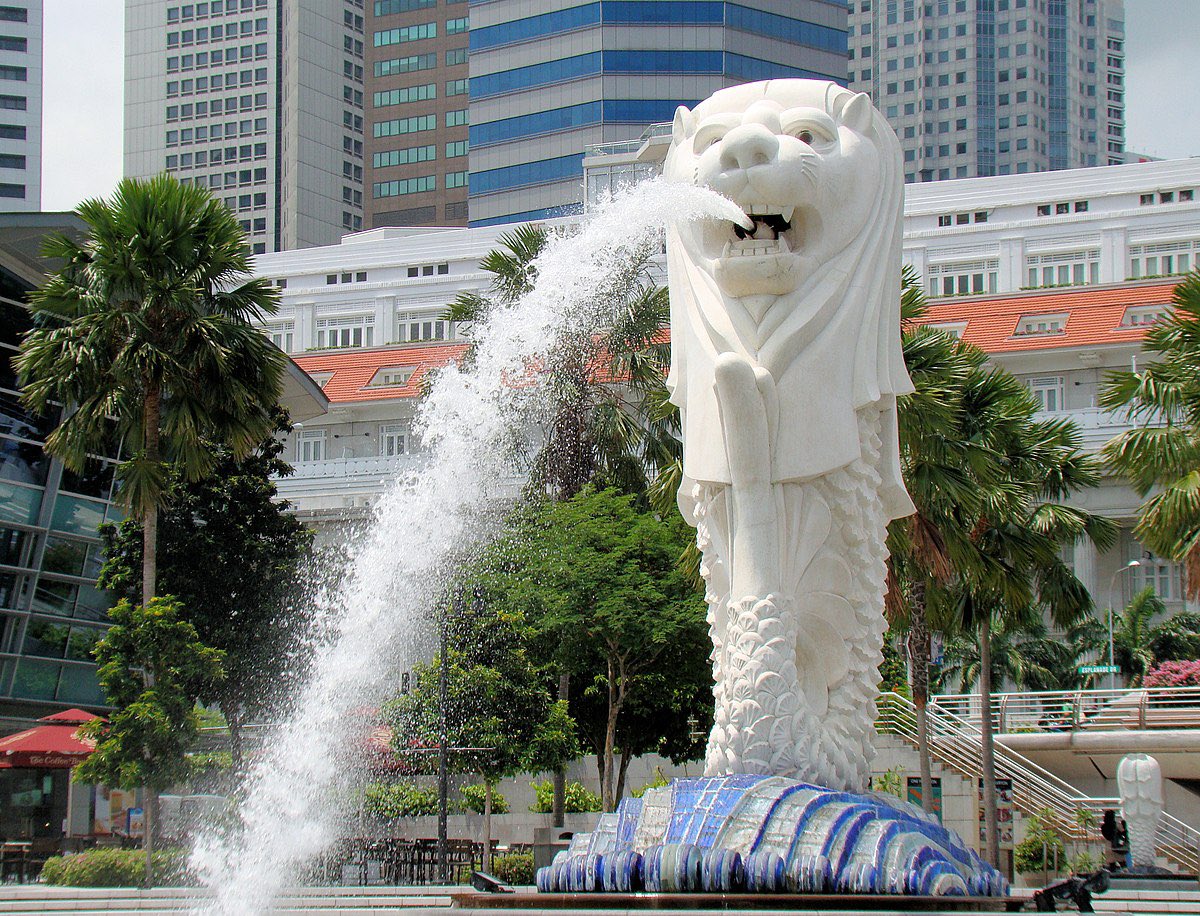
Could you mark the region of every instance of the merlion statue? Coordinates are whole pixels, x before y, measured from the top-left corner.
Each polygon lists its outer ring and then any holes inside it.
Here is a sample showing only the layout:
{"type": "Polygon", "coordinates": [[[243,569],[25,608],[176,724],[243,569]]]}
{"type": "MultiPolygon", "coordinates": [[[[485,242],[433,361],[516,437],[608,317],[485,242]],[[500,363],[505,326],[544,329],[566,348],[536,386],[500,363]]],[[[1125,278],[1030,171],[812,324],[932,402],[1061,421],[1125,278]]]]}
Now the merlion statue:
{"type": "Polygon", "coordinates": [[[1164,805],[1161,771],[1156,758],[1142,753],[1135,753],[1123,757],[1117,768],[1117,779],[1123,817],[1127,827],[1131,864],[1133,868],[1151,869],[1155,867],[1156,839],[1164,805]]]}
{"type": "Polygon", "coordinates": [[[868,786],[882,642],[886,523],[914,511],[900,476],[895,398],[912,390],[900,350],[899,297],[903,181],[900,148],[893,132],[866,97],[831,82],[783,79],[724,88],[692,110],[677,110],[664,176],[710,188],[736,203],[749,218],[744,225],[703,221],[669,227],[667,249],[672,335],[671,398],[682,412],[684,477],[678,504],[698,535],[714,651],[716,714],[707,749],[707,775],[741,773],[783,775],[834,788],[861,790],[868,786]]]}
{"type": "Polygon", "coordinates": [[[740,223],[692,222],[667,229],[672,332],[670,387],[683,419],[684,478],[678,498],[685,517],[697,528],[713,644],[716,710],[704,777],[680,778],[623,802],[536,874],[539,891],[769,892],[1004,896],[1008,883],[952,832],[916,807],[868,789],[882,639],[886,522],[912,512],[899,467],[895,398],[912,390],[899,349],[899,299],[902,184],[900,150],[894,134],[865,97],[828,82],[785,79],[726,88],[675,118],[665,177],[712,188],[744,210],[740,223]]]}

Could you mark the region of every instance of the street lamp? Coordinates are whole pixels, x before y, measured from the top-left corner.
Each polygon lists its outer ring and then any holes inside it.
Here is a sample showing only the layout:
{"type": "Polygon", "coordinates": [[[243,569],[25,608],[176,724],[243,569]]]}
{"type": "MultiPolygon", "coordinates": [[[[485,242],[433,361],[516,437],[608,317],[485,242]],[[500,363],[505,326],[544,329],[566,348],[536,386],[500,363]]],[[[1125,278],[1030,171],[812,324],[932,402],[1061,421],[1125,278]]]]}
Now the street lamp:
{"type": "Polygon", "coordinates": [[[1115,571],[1110,580],[1110,587],[1109,591],[1110,603],[1108,611],[1108,634],[1109,650],[1108,655],[1109,677],[1109,691],[1115,690],[1114,638],[1114,620],[1115,588],[1116,580],[1119,575],[1143,564],[1141,560],[1134,559],[1115,571]]]}

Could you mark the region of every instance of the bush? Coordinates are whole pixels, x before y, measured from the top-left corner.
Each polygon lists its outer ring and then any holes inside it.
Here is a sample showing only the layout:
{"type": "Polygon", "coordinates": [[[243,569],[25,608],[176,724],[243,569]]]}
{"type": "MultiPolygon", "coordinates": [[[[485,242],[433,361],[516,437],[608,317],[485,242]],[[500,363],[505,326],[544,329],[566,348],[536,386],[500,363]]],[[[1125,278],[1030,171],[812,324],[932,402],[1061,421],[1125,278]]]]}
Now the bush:
{"type": "MultiPolygon", "coordinates": [[[[461,790],[460,806],[463,811],[469,813],[483,814],[485,806],[485,786],[481,784],[463,786],[461,790]]],[[[492,796],[492,814],[506,814],[510,811],[507,799],[493,787],[492,796]]]]}
{"type": "MultiPolygon", "coordinates": [[[[42,881],[49,885],[81,887],[140,887],[145,885],[145,853],[138,849],[95,849],[76,854],[50,857],[46,862],[41,873],[42,881]]],[[[154,884],[158,886],[183,884],[185,857],[180,850],[164,850],[153,853],[154,873],[154,884]]]]}
{"type": "Polygon", "coordinates": [[[1014,848],[1014,867],[1018,872],[1027,873],[1041,872],[1054,870],[1056,862],[1061,869],[1067,865],[1065,845],[1061,835],[1052,824],[1052,812],[1047,809],[1030,817],[1027,823],[1025,838],[1014,848]]]}
{"type": "Polygon", "coordinates": [[[631,796],[635,798],[642,798],[648,789],[666,787],[670,782],[660,768],[656,772],[655,778],[650,782],[631,792],[631,796]]]}
{"type": "MultiPolygon", "coordinates": [[[[565,813],[580,813],[599,812],[603,809],[600,796],[591,792],[578,782],[568,782],[565,787],[565,813]]],[[[551,780],[540,783],[532,783],[536,796],[536,801],[530,810],[535,813],[551,813],[553,800],[553,784],[551,780]]]]}
{"type": "Polygon", "coordinates": [[[435,815],[438,811],[438,796],[435,790],[427,789],[408,783],[372,783],[364,790],[364,810],[369,814],[388,819],[435,815]]]}
{"type": "Polygon", "coordinates": [[[503,855],[495,856],[492,861],[492,873],[503,882],[510,885],[531,885],[535,883],[535,877],[534,858],[532,853],[509,853],[503,855]]]}
{"type": "Polygon", "coordinates": [[[1071,874],[1082,875],[1090,874],[1100,869],[1104,865],[1099,857],[1088,851],[1081,851],[1071,860],[1070,867],[1071,874]]]}
{"type": "Polygon", "coordinates": [[[1148,671],[1143,680],[1143,686],[1148,688],[1179,687],[1187,687],[1200,686],[1200,661],[1168,661],[1160,664],[1148,671]]]}

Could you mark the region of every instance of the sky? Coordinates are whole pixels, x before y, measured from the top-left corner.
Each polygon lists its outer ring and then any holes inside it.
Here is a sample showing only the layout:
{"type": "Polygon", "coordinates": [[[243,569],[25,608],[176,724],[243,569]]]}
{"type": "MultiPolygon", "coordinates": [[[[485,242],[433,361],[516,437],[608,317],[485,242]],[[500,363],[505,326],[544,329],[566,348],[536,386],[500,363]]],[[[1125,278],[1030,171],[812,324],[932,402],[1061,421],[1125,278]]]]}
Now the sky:
{"type": "MultiPolygon", "coordinates": [[[[84,198],[109,195],[120,176],[122,162],[123,0],[44,0],[44,45],[45,87],[43,179],[43,210],[69,210],[84,198]]],[[[1200,92],[1197,88],[1196,59],[1200,57],[1200,31],[1190,16],[1181,16],[1182,8],[1200,7],[1200,0],[1126,0],[1127,149],[1164,158],[1200,156],[1200,92]]]]}

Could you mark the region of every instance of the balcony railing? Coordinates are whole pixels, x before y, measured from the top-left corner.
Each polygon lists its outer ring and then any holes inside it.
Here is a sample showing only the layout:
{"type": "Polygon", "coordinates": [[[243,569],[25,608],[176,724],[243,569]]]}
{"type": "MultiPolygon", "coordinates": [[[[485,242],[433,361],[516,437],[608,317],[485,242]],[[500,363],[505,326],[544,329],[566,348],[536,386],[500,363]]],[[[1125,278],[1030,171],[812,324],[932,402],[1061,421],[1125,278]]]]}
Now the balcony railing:
{"type": "Polygon", "coordinates": [[[1083,449],[1090,452],[1097,451],[1116,435],[1133,427],[1133,425],[1123,412],[1114,412],[1099,408],[1083,408],[1079,409],[1038,413],[1039,419],[1054,420],[1069,419],[1075,422],[1081,433],[1083,449]]]}
{"type": "MultiPolygon", "coordinates": [[[[1200,687],[1174,687],[1109,690],[1091,690],[1003,693],[993,694],[992,712],[993,728],[999,733],[1150,730],[1159,729],[1200,729],[1200,687]]],[[[932,696],[929,702],[978,728],[981,711],[979,694],[932,696]]]]}
{"type": "Polygon", "coordinates": [[[406,470],[415,470],[419,465],[419,457],[412,455],[387,456],[351,457],[318,461],[296,462],[293,466],[294,472],[287,480],[298,480],[332,478],[372,477],[392,477],[406,470]]]}

